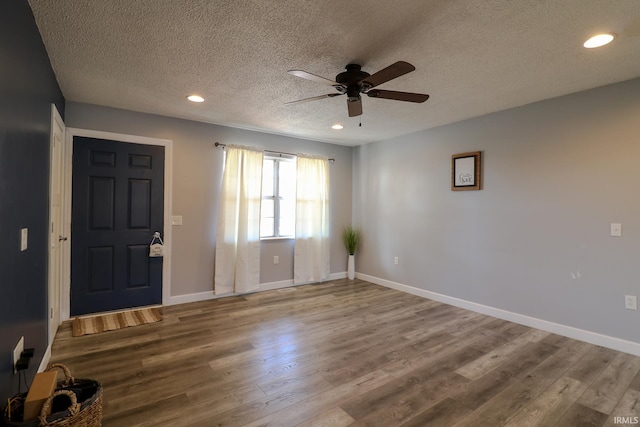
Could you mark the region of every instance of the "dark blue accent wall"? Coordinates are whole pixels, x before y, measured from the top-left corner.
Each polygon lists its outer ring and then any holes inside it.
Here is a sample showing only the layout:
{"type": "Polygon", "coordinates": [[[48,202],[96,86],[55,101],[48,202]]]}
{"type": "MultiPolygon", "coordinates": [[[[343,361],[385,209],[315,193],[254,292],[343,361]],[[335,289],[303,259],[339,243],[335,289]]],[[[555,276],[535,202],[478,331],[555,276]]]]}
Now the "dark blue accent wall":
{"type": "Polygon", "coordinates": [[[25,346],[37,348],[26,378],[31,381],[47,347],[47,271],[49,172],[49,143],[51,103],[55,103],[60,113],[64,114],[64,99],[52,69],[49,59],[27,0],[0,1],[0,407],[5,407],[7,398],[18,392],[18,376],[12,373],[12,351],[21,336],[25,336],[25,346]],[[20,228],[29,228],[28,250],[20,252],[20,228]]]}

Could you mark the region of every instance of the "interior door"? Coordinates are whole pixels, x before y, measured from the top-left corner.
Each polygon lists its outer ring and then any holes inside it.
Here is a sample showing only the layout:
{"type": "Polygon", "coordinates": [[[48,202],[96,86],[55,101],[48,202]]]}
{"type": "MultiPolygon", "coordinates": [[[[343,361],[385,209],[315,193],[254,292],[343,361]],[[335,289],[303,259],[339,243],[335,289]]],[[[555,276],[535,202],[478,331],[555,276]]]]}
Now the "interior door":
{"type": "Polygon", "coordinates": [[[149,257],[149,248],[154,232],[163,230],[164,182],[164,147],[76,136],[73,140],[72,204],[71,316],[158,304],[162,303],[162,257],[149,257]]]}
{"type": "Polygon", "coordinates": [[[60,322],[60,291],[62,282],[63,266],[63,247],[67,239],[64,235],[62,204],[64,184],[64,159],[63,155],[65,127],[64,123],[55,106],[52,104],[51,140],[50,198],[49,251],[48,290],[48,323],[49,327],[48,344],[52,344],[60,322]]]}

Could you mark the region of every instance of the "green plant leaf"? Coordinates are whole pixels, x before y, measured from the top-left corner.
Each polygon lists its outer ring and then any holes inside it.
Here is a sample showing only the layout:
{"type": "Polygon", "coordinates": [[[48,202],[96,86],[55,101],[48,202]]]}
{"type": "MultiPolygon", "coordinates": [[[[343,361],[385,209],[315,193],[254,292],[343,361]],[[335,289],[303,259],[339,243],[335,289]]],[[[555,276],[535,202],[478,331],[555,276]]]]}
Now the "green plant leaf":
{"type": "Polygon", "coordinates": [[[351,226],[348,226],[344,228],[342,236],[346,248],[350,255],[354,255],[357,249],[359,241],[359,232],[351,226]]]}

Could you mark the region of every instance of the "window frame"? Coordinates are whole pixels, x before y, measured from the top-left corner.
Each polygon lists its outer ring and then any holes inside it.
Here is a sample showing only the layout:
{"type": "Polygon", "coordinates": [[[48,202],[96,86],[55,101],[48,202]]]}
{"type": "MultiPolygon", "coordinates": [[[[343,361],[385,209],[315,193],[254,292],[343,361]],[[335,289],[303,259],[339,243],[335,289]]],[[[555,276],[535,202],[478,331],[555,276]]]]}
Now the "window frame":
{"type": "MultiPolygon", "coordinates": [[[[263,180],[264,178],[264,161],[274,161],[273,176],[273,196],[265,196],[261,194],[261,201],[272,200],[274,205],[273,213],[274,215],[274,231],[273,235],[267,236],[262,236],[262,231],[260,231],[260,240],[291,240],[295,239],[295,230],[293,235],[280,235],[280,206],[282,198],[280,195],[280,164],[283,162],[293,163],[295,165],[297,157],[283,154],[273,154],[265,153],[263,159],[263,180]]],[[[262,208],[261,210],[261,221],[262,219],[262,208]]],[[[294,210],[294,219],[295,217],[295,208],[294,210]]]]}

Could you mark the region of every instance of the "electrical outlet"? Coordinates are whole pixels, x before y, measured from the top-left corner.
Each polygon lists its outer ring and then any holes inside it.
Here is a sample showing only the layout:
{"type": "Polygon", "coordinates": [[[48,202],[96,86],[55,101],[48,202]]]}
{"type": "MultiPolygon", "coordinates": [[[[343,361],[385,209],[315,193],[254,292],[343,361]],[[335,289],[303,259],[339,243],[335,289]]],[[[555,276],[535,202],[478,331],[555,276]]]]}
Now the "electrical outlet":
{"type": "Polygon", "coordinates": [[[394,264],[397,265],[399,264],[399,259],[396,255],[396,257],[394,257],[394,264]]]}
{"type": "Polygon", "coordinates": [[[24,349],[24,336],[22,336],[18,342],[16,346],[13,351],[13,368],[14,374],[17,373],[16,364],[18,360],[19,360],[24,349]]]}
{"type": "Polygon", "coordinates": [[[631,310],[637,310],[637,297],[635,296],[629,295],[625,295],[625,308],[631,310]]]}
{"type": "Polygon", "coordinates": [[[611,233],[610,233],[612,237],[621,237],[622,235],[622,224],[618,223],[611,223],[611,233]]]}
{"type": "Polygon", "coordinates": [[[273,257],[273,264],[279,264],[279,255],[278,257],[277,255],[273,257]]]}

